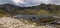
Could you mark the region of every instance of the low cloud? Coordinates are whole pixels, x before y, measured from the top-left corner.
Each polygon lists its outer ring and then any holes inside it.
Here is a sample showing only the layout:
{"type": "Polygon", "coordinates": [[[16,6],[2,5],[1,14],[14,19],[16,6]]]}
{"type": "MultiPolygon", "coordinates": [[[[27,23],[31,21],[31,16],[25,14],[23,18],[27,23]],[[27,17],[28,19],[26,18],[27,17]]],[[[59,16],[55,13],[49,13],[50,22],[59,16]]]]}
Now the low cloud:
{"type": "Polygon", "coordinates": [[[49,4],[53,4],[60,5],[60,0],[0,0],[0,4],[2,5],[3,4],[11,4],[23,7],[24,5],[25,7],[32,6],[36,6],[41,4],[42,3],[49,4]]]}

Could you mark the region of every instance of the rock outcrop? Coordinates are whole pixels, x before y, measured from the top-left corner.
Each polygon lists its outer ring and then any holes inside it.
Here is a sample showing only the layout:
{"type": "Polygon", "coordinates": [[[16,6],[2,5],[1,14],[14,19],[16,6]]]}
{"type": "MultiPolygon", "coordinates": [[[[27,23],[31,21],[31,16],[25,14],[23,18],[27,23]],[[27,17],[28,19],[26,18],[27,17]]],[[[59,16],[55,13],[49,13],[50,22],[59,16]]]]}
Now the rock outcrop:
{"type": "MultiPolygon", "coordinates": [[[[0,25],[4,27],[11,28],[55,28],[57,27],[47,25],[45,26],[38,26],[27,24],[26,24],[22,22],[24,20],[19,20],[9,17],[4,17],[0,18],[0,25]]],[[[24,21],[27,22],[29,21],[24,21]]]]}

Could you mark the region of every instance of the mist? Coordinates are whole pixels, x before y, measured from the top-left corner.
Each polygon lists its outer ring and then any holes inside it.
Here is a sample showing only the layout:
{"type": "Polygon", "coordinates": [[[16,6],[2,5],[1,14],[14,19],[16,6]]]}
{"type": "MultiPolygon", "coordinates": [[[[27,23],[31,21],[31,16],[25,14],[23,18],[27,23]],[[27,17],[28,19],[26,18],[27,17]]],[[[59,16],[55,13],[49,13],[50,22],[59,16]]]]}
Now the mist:
{"type": "Polygon", "coordinates": [[[7,4],[11,4],[23,7],[34,6],[40,5],[42,3],[49,4],[53,4],[60,5],[60,0],[0,0],[0,5],[7,4]]]}

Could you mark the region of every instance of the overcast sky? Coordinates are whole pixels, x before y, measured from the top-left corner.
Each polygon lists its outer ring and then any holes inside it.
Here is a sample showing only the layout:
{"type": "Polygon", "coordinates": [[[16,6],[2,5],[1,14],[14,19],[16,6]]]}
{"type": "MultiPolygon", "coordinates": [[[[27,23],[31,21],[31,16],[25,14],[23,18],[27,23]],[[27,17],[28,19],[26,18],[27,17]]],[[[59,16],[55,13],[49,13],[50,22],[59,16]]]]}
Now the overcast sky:
{"type": "Polygon", "coordinates": [[[25,7],[29,6],[33,6],[40,5],[42,3],[49,4],[53,4],[60,5],[60,0],[0,0],[0,4],[13,4],[19,6],[27,6],[25,7]]]}

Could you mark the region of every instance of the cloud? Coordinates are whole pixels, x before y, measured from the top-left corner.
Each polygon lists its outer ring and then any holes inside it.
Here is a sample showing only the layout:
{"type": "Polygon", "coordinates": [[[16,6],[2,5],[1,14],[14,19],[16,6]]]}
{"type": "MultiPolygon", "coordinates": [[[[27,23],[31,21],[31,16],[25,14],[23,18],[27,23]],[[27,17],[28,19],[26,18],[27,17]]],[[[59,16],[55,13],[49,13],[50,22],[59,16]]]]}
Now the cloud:
{"type": "Polygon", "coordinates": [[[36,6],[41,4],[42,3],[49,4],[53,4],[60,5],[60,0],[0,0],[0,4],[11,4],[23,7],[24,5],[25,7],[32,6],[36,6]]]}
{"type": "Polygon", "coordinates": [[[51,0],[51,3],[49,4],[54,4],[59,5],[60,4],[60,0],[51,0]]]}
{"type": "Polygon", "coordinates": [[[28,6],[33,6],[40,5],[42,3],[47,3],[49,1],[47,0],[11,0],[15,3],[17,4],[15,5],[21,6],[19,5],[27,7],[28,6]]]}

